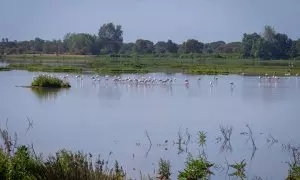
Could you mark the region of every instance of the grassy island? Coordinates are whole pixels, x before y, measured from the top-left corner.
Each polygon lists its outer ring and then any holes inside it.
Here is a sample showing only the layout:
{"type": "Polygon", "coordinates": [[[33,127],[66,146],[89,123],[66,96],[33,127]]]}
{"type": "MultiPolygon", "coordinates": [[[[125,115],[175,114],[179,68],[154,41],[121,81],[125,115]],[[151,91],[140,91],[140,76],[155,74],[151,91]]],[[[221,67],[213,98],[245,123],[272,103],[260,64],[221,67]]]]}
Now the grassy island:
{"type": "Polygon", "coordinates": [[[34,79],[31,84],[32,87],[37,87],[54,88],[67,88],[71,87],[69,83],[65,80],[61,79],[60,78],[47,75],[40,75],[34,79]]]}

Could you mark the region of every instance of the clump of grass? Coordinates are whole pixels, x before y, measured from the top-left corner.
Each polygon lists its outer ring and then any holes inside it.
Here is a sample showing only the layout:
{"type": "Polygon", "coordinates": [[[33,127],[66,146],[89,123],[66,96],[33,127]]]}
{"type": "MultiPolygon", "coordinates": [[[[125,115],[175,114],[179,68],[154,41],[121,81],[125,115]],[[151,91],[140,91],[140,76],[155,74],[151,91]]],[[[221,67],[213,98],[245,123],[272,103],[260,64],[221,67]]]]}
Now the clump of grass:
{"type": "Polygon", "coordinates": [[[166,160],[165,160],[161,158],[159,162],[159,168],[158,172],[159,176],[159,179],[170,179],[171,173],[171,169],[170,171],[171,166],[170,161],[166,160]]]}
{"type": "Polygon", "coordinates": [[[235,172],[231,173],[230,176],[234,176],[240,178],[242,180],[246,178],[245,171],[246,164],[245,160],[241,161],[240,163],[236,163],[232,165],[228,165],[232,168],[235,169],[235,172]]]}
{"type": "Polygon", "coordinates": [[[10,71],[11,69],[12,68],[6,67],[0,67],[0,71],[10,71]]]}
{"type": "Polygon", "coordinates": [[[188,179],[192,180],[203,179],[208,179],[214,173],[209,169],[215,165],[207,160],[205,157],[201,156],[197,158],[193,158],[191,154],[188,154],[186,165],[185,169],[181,172],[179,172],[178,179],[188,179]]]}
{"type": "Polygon", "coordinates": [[[115,168],[109,169],[104,167],[105,162],[99,158],[93,163],[91,154],[87,154],[80,152],[73,152],[65,150],[58,151],[55,156],[49,156],[46,161],[33,155],[29,148],[25,146],[19,146],[14,154],[9,155],[5,153],[3,149],[0,149],[0,179],[48,179],[67,180],[71,180],[75,179],[80,180],[88,179],[93,180],[103,179],[114,180],[125,179],[125,174],[123,170],[119,165],[117,161],[115,163],[115,168]]]}
{"type": "Polygon", "coordinates": [[[206,139],[207,137],[205,132],[201,131],[199,131],[198,134],[199,137],[198,142],[200,146],[204,146],[206,143],[206,139]]]}
{"type": "Polygon", "coordinates": [[[64,81],[66,80],[59,79],[59,78],[46,75],[41,75],[37,77],[32,81],[31,86],[39,87],[56,88],[67,88],[71,87],[69,83],[70,82],[64,81]]]}
{"type": "Polygon", "coordinates": [[[292,158],[291,162],[287,163],[289,164],[289,173],[287,179],[288,180],[299,180],[300,178],[300,147],[297,147],[290,144],[286,145],[283,145],[283,148],[290,153],[290,154],[292,158]]]}

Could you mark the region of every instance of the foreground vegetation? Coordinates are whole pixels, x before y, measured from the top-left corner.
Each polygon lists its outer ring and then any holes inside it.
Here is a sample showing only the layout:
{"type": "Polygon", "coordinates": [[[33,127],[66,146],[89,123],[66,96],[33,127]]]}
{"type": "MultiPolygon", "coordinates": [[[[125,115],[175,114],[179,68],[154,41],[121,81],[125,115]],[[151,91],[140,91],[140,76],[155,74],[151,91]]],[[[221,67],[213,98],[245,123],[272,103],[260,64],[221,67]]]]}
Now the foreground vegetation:
{"type": "Polygon", "coordinates": [[[11,152],[0,149],[0,179],[14,180],[18,179],[39,180],[50,180],[54,179],[59,180],[81,180],[85,179],[94,180],[111,180],[124,179],[125,175],[122,169],[116,160],[114,168],[108,169],[106,162],[98,157],[94,163],[90,154],[85,154],[81,152],[73,152],[65,150],[58,151],[55,156],[49,156],[46,160],[42,160],[42,157],[37,157],[28,147],[24,146],[19,146],[16,150],[16,152],[11,152]]]}
{"type": "Polygon", "coordinates": [[[66,81],[57,77],[55,77],[47,75],[40,75],[34,79],[31,84],[32,87],[37,87],[54,88],[67,88],[71,87],[69,83],[69,82],[66,81]]]}
{"type": "MultiPolygon", "coordinates": [[[[91,153],[74,152],[63,149],[58,151],[55,155],[49,155],[46,159],[41,155],[37,155],[32,144],[31,147],[17,144],[17,134],[12,138],[7,129],[0,129],[1,140],[3,143],[0,147],[0,179],[15,180],[15,179],[46,180],[50,180],[54,179],[59,180],[106,180],[130,179],[116,160],[112,169],[108,167],[109,162],[104,160],[100,156],[94,157],[91,153]]],[[[207,132],[199,131],[197,136],[197,143],[199,146],[199,154],[195,156],[188,152],[184,168],[178,171],[178,179],[186,180],[209,179],[213,176],[220,166],[215,163],[210,162],[206,154],[207,132]]],[[[282,145],[283,149],[289,153],[292,159],[289,163],[289,170],[286,180],[296,180],[300,179],[300,147],[289,145],[282,145]]],[[[141,175],[140,179],[170,179],[172,174],[176,172],[172,168],[170,160],[161,159],[158,161],[157,174],[145,176],[141,175]]],[[[230,164],[225,157],[227,170],[225,175],[238,179],[249,179],[246,174],[247,162],[244,160],[230,164]]],[[[228,151],[231,147],[230,141],[232,132],[232,127],[226,127],[220,126],[220,130],[223,136],[221,149],[228,151]]],[[[187,139],[182,136],[181,132],[178,132],[178,140],[177,142],[179,154],[184,151],[181,147],[188,144],[191,141],[189,132],[186,130],[187,139]]],[[[251,139],[255,154],[256,147],[250,127],[246,125],[249,129],[249,133],[244,134],[251,139]]],[[[271,136],[270,143],[276,143],[279,142],[271,136]]],[[[146,130],[146,135],[151,145],[151,140],[146,130]]],[[[262,179],[260,176],[255,179],[262,179]]],[[[28,120],[30,125],[32,122],[28,120]]]]}

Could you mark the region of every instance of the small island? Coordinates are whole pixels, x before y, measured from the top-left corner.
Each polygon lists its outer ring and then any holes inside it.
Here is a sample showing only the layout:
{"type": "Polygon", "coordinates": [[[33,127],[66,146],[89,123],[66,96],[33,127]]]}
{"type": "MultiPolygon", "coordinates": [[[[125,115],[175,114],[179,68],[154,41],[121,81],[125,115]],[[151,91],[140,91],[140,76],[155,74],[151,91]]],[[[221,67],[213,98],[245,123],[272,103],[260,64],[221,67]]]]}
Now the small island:
{"type": "Polygon", "coordinates": [[[69,82],[64,79],[61,79],[57,77],[48,75],[39,75],[32,81],[31,86],[34,87],[52,88],[70,88],[71,86],[69,82]]]}

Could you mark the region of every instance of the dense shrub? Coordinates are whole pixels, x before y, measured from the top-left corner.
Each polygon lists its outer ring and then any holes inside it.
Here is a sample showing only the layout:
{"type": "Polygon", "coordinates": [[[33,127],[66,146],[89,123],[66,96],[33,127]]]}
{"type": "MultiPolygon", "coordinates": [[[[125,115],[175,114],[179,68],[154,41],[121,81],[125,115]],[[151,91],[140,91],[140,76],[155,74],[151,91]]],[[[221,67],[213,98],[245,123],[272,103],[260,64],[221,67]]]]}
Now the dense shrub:
{"type": "Polygon", "coordinates": [[[63,80],[56,77],[54,77],[46,75],[41,75],[37,77],[32,81],[31,85],[34,86],[42,87],[57,88],[64,88],[71,87],[69,83],[69,82],[63,80]]]}

